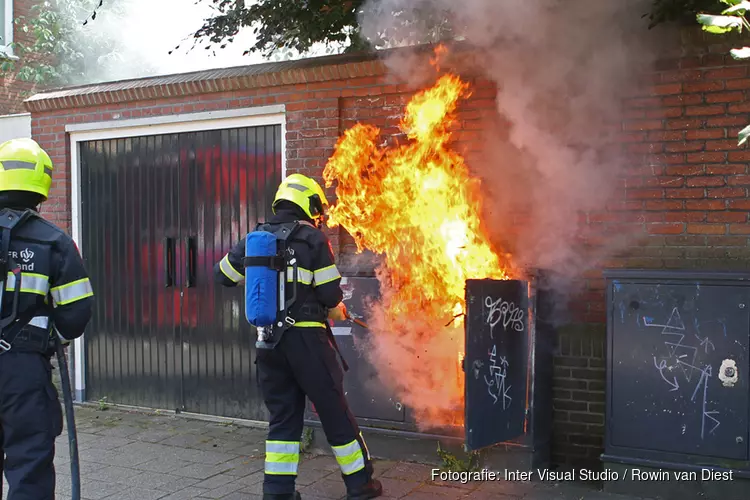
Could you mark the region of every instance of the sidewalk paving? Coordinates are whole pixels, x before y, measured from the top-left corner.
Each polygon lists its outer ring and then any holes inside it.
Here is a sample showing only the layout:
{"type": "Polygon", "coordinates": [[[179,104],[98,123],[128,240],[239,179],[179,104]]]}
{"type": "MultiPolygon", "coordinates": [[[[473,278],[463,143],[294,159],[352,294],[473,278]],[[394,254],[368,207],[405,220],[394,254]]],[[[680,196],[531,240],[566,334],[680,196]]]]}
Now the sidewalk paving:
{"type": "MultiPolygon", "coordinates": [[[[76,406],[81,472],[82,498],[87,499],[187,500],[192,499],[259,500],[262,496],[263,462],[265,430],[228,423],[191,419],[187,417],[109,408],[103,411],[98,407],[76,406]]],[[[375,460],[375,468],[384,488],[383,500],[398,498],[421,500],[487,499],[580,500],[629,500],[635,498],[598,492],[591,487],[566,483],[554,484],[495,481],[491,482],[445,483],[430,481],[432,465],[375,460]]],[[[333,457],[305,455],[301,461],[298,488],[304,500],[340,499],[345,497],[344,485],[333,457]]],[[[58,476],[57,499],[70,499],[71,487],[67,435],[65,430],[58,441],[56,464],[58,476]]]]}

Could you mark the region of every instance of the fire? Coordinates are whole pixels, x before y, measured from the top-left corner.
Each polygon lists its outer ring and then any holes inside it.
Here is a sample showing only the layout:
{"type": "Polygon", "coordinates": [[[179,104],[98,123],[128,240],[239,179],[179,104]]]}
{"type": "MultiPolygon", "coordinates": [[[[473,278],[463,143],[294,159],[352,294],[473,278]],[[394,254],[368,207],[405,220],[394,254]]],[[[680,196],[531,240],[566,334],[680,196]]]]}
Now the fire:
{"type": "Polygon", "coordinates": [[[336,181],[336,203],[330,209],[329,227],[343,226],[354,239],[359,253],[366,248],[384,256],[383,266],[378,271],[382,294],[381,303],[375,306],[371,328],[371,358],[381,375],[414,411],[421,427],[461,425],[463,421],[463,321],[465,281],[470,278],[510,279],[508,255],[495,253],[481,224],[480,180],[471,177],[463,157],[449,147],[459,99],[470,97],[469,85],[454,74],[442,75],[433,86],[414,95],[406,107],[400,128],[410,141],[387,149],[379,145],[380,130],[374,126],[358,123],[343,134],[325,168],[323,175],[328,188],[336,181]],[[455,369],[457,352],[459,369],[455,369]]]}

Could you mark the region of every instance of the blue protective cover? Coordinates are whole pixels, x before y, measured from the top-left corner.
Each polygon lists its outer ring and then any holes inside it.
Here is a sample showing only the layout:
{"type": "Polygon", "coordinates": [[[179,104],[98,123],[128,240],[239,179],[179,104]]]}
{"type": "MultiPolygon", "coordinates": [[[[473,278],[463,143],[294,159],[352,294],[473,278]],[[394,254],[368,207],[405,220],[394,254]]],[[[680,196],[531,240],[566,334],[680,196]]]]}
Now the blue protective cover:
{"type": "MultiPolygon", "coordinates": [[[[278,292],[277,288],[279,276],[279,272],[269,267],[259,266],[250,266],[245,268],[245,312],[247,321],[254,326],[271,326],[276,319],[278,307],[278,292]]],[[[277,249],[277,238],[273,233],[262,231],[255,231],[248,234],[246,238],[246,257],[271,257],[276,255],[277,249]]]]}

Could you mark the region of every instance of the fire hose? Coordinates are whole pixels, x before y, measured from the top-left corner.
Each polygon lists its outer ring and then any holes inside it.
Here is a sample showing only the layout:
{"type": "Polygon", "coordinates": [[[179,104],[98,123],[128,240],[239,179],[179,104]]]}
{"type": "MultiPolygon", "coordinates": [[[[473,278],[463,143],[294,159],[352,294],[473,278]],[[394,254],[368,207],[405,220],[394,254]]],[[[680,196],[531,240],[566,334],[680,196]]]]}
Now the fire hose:
{"type": "Polygon", "coordinates": [[[56,335],[56,356],[58,360],[61,380],[69,445],[72,490],[71,492],[72,500],[80,500],[81,496],[80,475],[80,470],[78,453],[77,436],[74,413],[72,393],[67,361],[63,344],[60,338],[56,335]]]}

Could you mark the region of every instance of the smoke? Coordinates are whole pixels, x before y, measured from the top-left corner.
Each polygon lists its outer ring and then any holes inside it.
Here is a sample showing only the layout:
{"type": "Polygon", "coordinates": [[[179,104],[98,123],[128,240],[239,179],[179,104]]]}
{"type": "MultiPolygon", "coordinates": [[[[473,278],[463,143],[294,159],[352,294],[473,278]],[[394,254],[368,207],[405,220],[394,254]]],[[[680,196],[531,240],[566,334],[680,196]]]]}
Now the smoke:
{"type": "MultiPolygon", "coordinates": [[[[604,212],[608,202],[618,196],[618,180],[628,159],[616,144],[622,116],[620,102],[641,84],[639,78],[656,60],[653,50],[657,33],[649,32],[641,14],[649,11],[648,0],[461,0],[368,0],[360,20],[363,35],[377,45],[396,46],[437,41],[447,30],[464,42],[453,62],[480,72],[497,86],[496,115],[490,124],[485,123],[482,154],[469,162],[474,174],[483,180],[484,224],[499,252],[509,252],[518,269],[552,269],[551,284],[559,292],[573,293],[576,280],[602,260],[632,243],[632,235],[622,228],[610,234],[606,244],[595,246],[582,245],[587,235],[581,224],[581,214],[604,212]]],[[[380,275],[382,303],[372,305],[370,319],[372,331],[367,349],[380,376],[419,417],[421,428],[447,421],[444,415],[434,414],[455,407],[456,347],[462,340],[424,331],[435,326],[433,320],[421,325],[419,318],[393,318],[388,311],[390,291],[387,278],[380,275]]],[[[437,79],[424,54],[397,52],[385,60],[391,71],[402,80],[422,87],[437,79]]]]}
{"type": "MultiPolygon", "coordinates": [[[[497,84],[497,124],[487,128],[482,159],[470,164],[485,186],[486,209],[485,223],[496,243],[512,253],[517,266],[555,270],[571,280],[613,251],[613,247],[597,254],[582,255],[579,213],[603,210],[616,192],[624,159],[613,141],[621,119],[620,99],[639,84],[638,76],[653,63],[653,36],[641,15],[649,10],[649,1],[553,0],[369,0],[361,20],[363,35],[374,41],[385,37],[393,44],[433,41],[449,28],[454,36],[462,37],[485,76],[497,84]],[[433,22],[438,17],[450,19],[450,27],[433,22]]],[[[410,83],[434,76],[434,71],[415,72],[415,56],[387,58],[391,70],[410,83]]],[[[628,242],[622,239],[615,248],[628,242]]]]}

